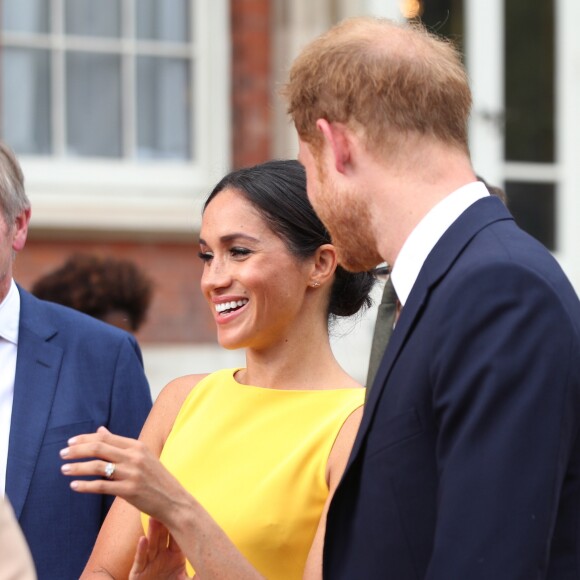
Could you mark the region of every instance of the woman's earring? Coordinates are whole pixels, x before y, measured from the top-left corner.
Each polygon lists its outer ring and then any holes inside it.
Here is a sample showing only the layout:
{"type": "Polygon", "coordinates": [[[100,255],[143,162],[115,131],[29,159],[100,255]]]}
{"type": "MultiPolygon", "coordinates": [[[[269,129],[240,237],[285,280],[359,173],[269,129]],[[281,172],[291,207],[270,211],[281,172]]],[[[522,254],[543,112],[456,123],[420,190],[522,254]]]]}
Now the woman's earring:
{"type": "Polygon", "coordinates": [[[320,286],[320,282],[317,280],[316,280],[312,282],[311,286],[315,288],[319,287],[320,286]]]}

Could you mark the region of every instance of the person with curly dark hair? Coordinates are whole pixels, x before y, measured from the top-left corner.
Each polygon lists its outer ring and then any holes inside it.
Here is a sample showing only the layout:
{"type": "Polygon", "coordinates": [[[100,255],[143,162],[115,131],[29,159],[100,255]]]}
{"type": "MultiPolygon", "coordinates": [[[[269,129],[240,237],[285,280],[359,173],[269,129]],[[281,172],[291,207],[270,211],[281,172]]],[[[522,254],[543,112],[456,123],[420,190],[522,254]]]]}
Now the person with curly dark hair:
{"type": "Polygon", "coordinates": [[[151,302],[153,290],[152,281],[131,261],[85,254],[74,254],[62,266],[46,275],[35,282],[31,291],[38,298],[70,307],[128,331],[136,332],[145,320],[147,311],[151,302]]]}

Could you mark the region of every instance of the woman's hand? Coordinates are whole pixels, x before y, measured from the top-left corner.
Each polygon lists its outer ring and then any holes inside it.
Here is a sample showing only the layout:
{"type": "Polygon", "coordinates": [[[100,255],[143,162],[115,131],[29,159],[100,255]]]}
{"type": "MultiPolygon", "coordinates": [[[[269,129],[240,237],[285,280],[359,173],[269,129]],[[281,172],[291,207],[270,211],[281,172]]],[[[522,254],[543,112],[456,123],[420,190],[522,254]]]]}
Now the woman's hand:
{"type": "Polygon", "coordinates": [[[62,458],[66,460],[88,460],[64,464],[60,469],[64,475],[74,477],[88,476],[98,478],[91,480],[73,480],[70,485],[73,490],[82,493],[112,494],[121,497],[139,509],[167,525],[173,511],[179,508],[179,498],[188,494],[174,477],[167,471],[146,445],[139,441],[111,434],[106,428],[100,427],[96,433],[80,435],[72,438],[68,441],[69,446],[60,452],[62,458]]]}
{"type": "Polygon", "coordinates": [[[132,568],[129,575],[128,580],[184,580],[188,579],[185,569],[185,556],[168,531],[166,527],[152,517],[149,522],[148,536],[139,539],[132,568]]]}
{"type": "MultiPolygon", "coordinates": [[[[81,493],[111,494],[122,498],[139,510],[159,521],[171,534],[195,569],[196,576],[208,578],[230,578],[233,570],[237,579],[260,580],[264,578],[241,553],[224,531],[204,508],[180,484],[165,468],[144,443],[131,439],[114,435],[101,426],[96,433],[76,436],[68,441],[69,446],[61,451],[61,458],[74,461],[64,464],[61,469],[65,475],[73,477],[92,477],[97,479],[75,479],[70,484],[72,489],[81,493]]],[[[134,580],[144,580],[148,578],[170,578],[174,580],[187,579],[181,561],[182,555],[171,554],[176,548],[166,544],[167,548],[159,551],[159,539],[154,541],[150,538],[140,538],[131,574],[134,580]],[[173,563],[165,569],[166,562],[173,563]],[[156,573],[163,569],[162,575],[156,573]]],[[[131,556],[126,561],[128,570],[131,556]]]]}

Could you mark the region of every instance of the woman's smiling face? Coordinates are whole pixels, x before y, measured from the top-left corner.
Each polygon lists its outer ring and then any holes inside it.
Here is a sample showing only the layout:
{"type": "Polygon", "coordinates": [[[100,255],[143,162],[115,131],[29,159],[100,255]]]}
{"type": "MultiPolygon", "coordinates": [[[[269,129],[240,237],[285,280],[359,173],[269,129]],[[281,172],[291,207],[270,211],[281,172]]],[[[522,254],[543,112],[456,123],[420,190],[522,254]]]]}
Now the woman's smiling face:
{"type": "Polygon", "coordinates": [[[257,209],[239,191],[227,187],[216,195],[207,206],[203,215],[200,239],[200,258],[205,261],[201,284],[201,289],[213,313],[217,326],[219,343],[227,349],[246,348],[263,349],[285,340],[291,333],[292,327],[300,313],[310,278],[311,260],[301,261],[290,253],[284,241],[272,231],[257,209]]]}

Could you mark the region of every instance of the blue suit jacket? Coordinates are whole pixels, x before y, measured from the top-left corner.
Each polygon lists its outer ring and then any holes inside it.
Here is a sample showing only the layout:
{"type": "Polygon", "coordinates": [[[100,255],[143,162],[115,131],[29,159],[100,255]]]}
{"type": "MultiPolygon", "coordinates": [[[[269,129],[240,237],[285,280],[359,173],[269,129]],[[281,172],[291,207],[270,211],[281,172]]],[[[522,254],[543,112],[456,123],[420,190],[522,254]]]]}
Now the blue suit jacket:
{"type": "Polygon", "coordinates": [[[144,374],[140,350],[133,336],[112,326],[65,307],[39,300],[20,288],[21,305],[17,361],[6,478],[6,491],[29,544],[40,578],[59,580],[77,579],[85,565],[112,499],[106,496],[78,494],[69,489],[70,478],[61,475],[59,451],[71,436],[95,431],[101,424],[120,435],[137,437],[151,406],[151,394],[144,374]]]}
{"type": "Polygon", "coordinates": [[[475,580],[559,579],[580,577],[580,303],[573,289],[548,250],[518,228],[499,200],[492,197],[475,202],[447,231],[429,255],[408,298],[377,374],[348,465],[329,509],[324,553],[324,578],[475,580]]]}

